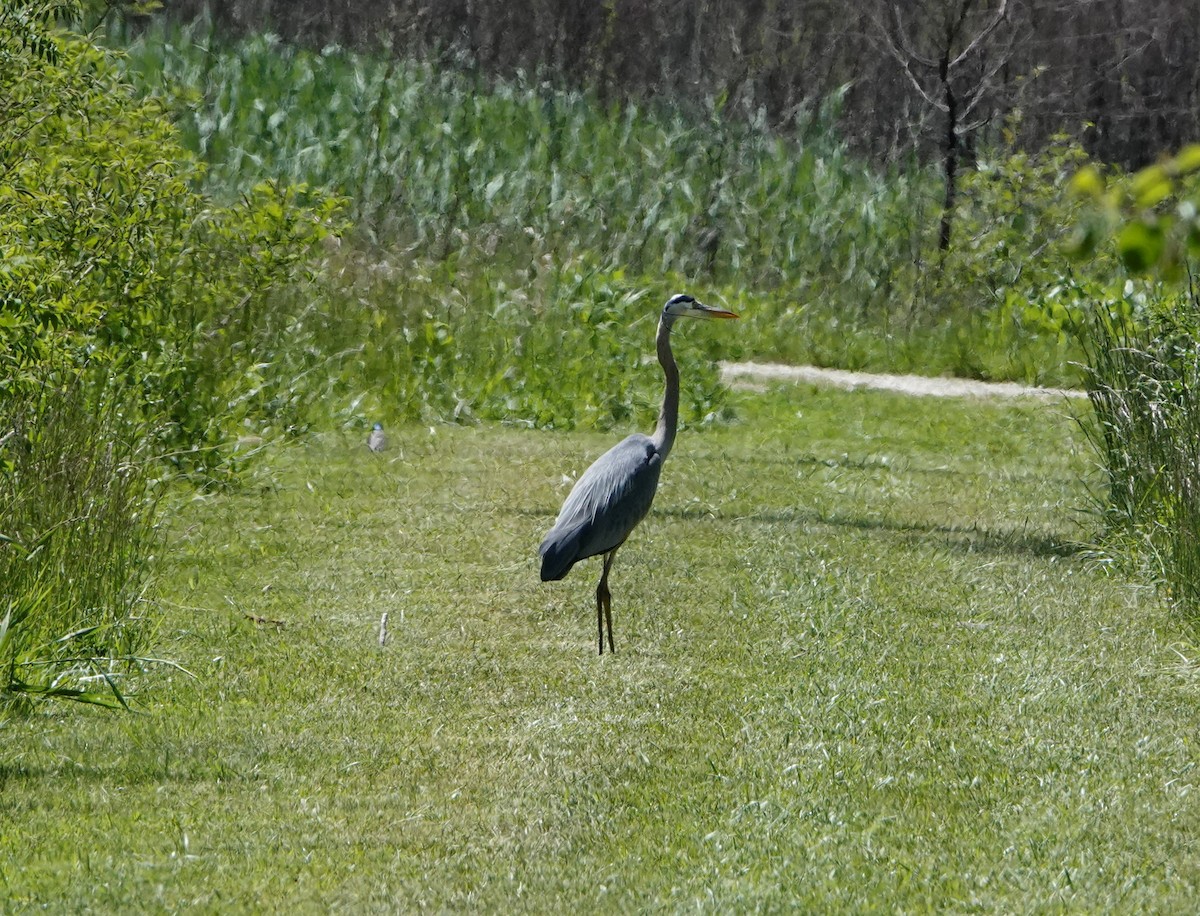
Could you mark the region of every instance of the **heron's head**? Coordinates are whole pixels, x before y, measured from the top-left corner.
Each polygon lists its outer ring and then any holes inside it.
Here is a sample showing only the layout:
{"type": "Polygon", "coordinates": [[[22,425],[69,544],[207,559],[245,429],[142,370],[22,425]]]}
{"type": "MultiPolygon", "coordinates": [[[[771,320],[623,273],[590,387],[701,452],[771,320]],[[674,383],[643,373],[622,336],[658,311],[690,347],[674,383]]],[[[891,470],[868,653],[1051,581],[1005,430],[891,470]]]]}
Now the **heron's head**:
{"type": "Polygon", "coordinates": [[[383,428],[381,422],[374,422],[372,429],[375,431],[381,431],[383,428]]]}
{"type": "Polygon", "coordinates": [[[663,318],[669,320],[679,317],[687,317],[705,319],[734,319],[739,317],[731,311],[705,305],[690,295],[686,294],[675,294],[667,301],[663,311],[663,318]]]}

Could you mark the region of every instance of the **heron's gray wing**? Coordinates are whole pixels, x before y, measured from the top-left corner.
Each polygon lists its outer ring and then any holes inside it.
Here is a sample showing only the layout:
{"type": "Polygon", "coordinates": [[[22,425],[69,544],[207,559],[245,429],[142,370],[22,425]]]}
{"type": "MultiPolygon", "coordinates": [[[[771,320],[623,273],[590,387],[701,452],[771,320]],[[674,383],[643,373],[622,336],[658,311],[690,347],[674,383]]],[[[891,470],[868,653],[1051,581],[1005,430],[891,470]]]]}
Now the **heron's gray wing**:
{"type": "Polygon", "coordinates": [[[541,577],[544,582],[563,578],[575,562],[613,549],[621,544],[650,509],[656,490],[663,461],[649,438],[639,433],[620,442],[594,462],[577,481],[559,513],[554,526],[538,548],[542,559],[541,577]]]}

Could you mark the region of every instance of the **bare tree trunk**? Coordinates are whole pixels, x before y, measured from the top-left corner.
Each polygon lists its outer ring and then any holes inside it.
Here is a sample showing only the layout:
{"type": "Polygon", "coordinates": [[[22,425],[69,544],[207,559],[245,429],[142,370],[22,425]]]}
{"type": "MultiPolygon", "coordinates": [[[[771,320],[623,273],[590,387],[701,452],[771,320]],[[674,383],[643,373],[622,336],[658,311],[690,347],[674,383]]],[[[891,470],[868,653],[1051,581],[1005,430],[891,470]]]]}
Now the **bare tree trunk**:
{"type": "Polygon", "coordinates": [[[943,155],[944,173],[944,193],[939,232],[939,251],[944,253],[949,249],[951,240],[953,216],[957,193],[957,177],[959,161],[958,124],[958,103],[952,84],[946,80],[944,97],[946,120],[943,155]]]}
{"type": "Polygon", "coordinates": [[[1009,0],[999,0],[984,21],[972,20],[975,0],[931,0],[925,11],[935,10],[942,15],[943,28],[940,34],[906,24],[906,14],[900,3],[892,0],[889,7],[890,24],[881,20],[876,24],[881,38],[915,90],[932,109],[941,111],[945,118],[941,144],[944,184],[943,201],[939,227],[939,252],[943,254],[950,248],[957,191],[957,180],[962,152],[961,139],[988,122],[990,113],[971,123],[972,112],[987,100],[986,112],[997,73],[1011,58],[1016,44],[1010,29],[1006,44],[993,44],[992,37],[1005,21],[1009,0]],[[992,61],[987,60],[988,49],[994,52],[992,61]]]}

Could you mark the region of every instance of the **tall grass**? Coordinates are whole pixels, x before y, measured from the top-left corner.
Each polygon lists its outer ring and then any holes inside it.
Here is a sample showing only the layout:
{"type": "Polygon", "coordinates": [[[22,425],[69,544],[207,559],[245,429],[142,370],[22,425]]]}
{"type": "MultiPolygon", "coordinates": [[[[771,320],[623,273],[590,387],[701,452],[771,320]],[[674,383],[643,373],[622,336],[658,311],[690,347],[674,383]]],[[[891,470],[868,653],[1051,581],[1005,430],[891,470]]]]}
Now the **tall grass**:
{"type": "Polygon", "coordinates": [[[1184,294],[1153,285],[1110,307],[1098,307],[1089,314],[1082,336],[1088,349],[1086,381],[1096,423],[1086,425],[1107,476],[1108,488],[1104,503],[1110,542],[1160,581],[1185,610],[1200,620],[1200,298],[1194,289],[1184,294]]]}
{"type": "MultiPolygon", "coordinates": [[[[528,427],[603,428],[653,422],[661,392],[661,371],[646,363],[661,302],[656,291],[619,272],[604,272],[584,263],[545,265],[536,262],[524,271],[498,272],[456,256],[444,263],[395,264],[352,252],[337,254],[317,299],[277,303],[276,318],[287,319],[280,331],[271,378],[291,378],[286,390],[298,392],[309,420],[366,426],[376,418],[386,423],[443,420],[470,422],[488,419],[528,427]]],[[[697,324],[675,342],[685,369],[682,415],[685,424],[721,417],[728,395],[718,381],[717,359],[728,352],[728,341],[697,324]]]]}
{"type": "Polygon", "coordinates": [[[1200,199],[1200,148],[1197,144],[1130,176],[1108,173],[1094,165],[1079,170],[1070,183],[1076,197],[1089,203],[1078,222],[1072,251],[1090,268],[1097,257],[1119,263],[1121,282],[1095,296],[1092,309],[1080,317],[1077,330],[1087,357],[1085,379],[1097,422],[1087,428],[1107,477],[1108,488],[1102,503],[1112,544],[1167,588],[1180,607],[1200,622],[1200,295],[1194,264],[1200,253],[1200,223],[1195,202],[1200,199]]]}
{"type": "Polygon", "coordinates": [[[0,607],[0,715],[27,707],[35,697],[62,698],[104,705],[126,705],[121,682],[128,671],[139,664],[148,643],[149,625],[143,610],[143,591],[149,579],[148,559],[157,543],[154,515],[153,463],[143,449],[150,438],[129,404],[113,400],[113,390],[97,393],[82,379],[66,380],[47,376],[41,388],[21,387],[0,398],[0,607]]]}
{"type": "MultiPolygon", "coordinates": [[[[224,45],[203,23],[185,27],[158,22],[126,42],[129,74],[140,88],[172,99],[185,142],[207,162],[205,185],[215,195],[235,195],[264,179],[306,183],[345,195],[356,233],[352,241],[390,269],[437,273],[423,261],[481,270],[513,287],[537,264],[572,265],[630,277],[632,288],[712,290],[742,303],[747,318],[738,334],[744,357],[1051,382],[1074,379],[1059,330],[1022,320],[1027,301],[1014,304],[997,291],[994,273],[970,265],[995,263],[995,251],[976,250],[965,234],[962,258],[968,269],[938,270],[935,252],[937,177],[916,164],[879,172],[854,156],[833,130],[839,98],[798,111],[785,129],[769,130],[760,112],[730,109],[722,98],[692,110],[653,102],[613,107],[587,92],[563,90],[534,76],[487,82],[471,70],[329,48],[316,52],[263,35],[224,45]]],[[[964,196],[976,224],[992,215],[1006,225],[1037,218],[1036,208],[991,205],[992,185],[980,185],[980,194],[964,196]]],[[[1023,223],[1007,233],[1011,262],[1046,261],[1046,252],[1022,252],[1023,223]]],[[[548,313],[553,323],[570,317],[548,313]]]]}
{"type": "Polygon", "coordinates": [[[787,134],[772,132],[759,117],[728,117],[719,103],[689,114],[664,106],[606,107],[590,94],[558,90],[539,80],[489,84],[469,73],[330,48],[319,52],[282,44],[268,35],[227,47],[203,44],[200,31],[160,26],[129,46],[131,71],[142,85],[170,93],[188,86],[180,112],[184,140],[209,162],[209,187],[241,190],[265,177],[331,188],[351,198],[351,218],[376,239],[438,253],[470,243],[491,248],[505,243],[524,255],[527,245],[595,252],[633,272],[678,273],[765,287],[837,275],[864,294],[855,307],[869,311],[886,293],[875,280],[884,264],[921,245],[922,223],[909,210],[923,173],[876,175],[852,158],[830,130],[831,111],[802,111],[787,134]]]}
{"type": "Polygon", "coordinates": [[[121,705],[125,692],[118,680],[146,647],[140,601],[155,545],[148,478],[170,467],[206,482],[233,477],[236,438],[248,427],[262,437],[293,422],[289,382],[270,372],[275,357],[258,333],[261,309],[275,290],[300,281],[312,245],[324,232],[334,207],[263,185],[223,208],[190,187],[201,168],[179,141],[160,104],[133,92],[110,55],[87,39],[56,29],[60,17],[79,13],[78,5],[36,0],[0,8],[0,325],[0,701],[6,710],[27,706],[33,697],[56,697],[121,705]]]}

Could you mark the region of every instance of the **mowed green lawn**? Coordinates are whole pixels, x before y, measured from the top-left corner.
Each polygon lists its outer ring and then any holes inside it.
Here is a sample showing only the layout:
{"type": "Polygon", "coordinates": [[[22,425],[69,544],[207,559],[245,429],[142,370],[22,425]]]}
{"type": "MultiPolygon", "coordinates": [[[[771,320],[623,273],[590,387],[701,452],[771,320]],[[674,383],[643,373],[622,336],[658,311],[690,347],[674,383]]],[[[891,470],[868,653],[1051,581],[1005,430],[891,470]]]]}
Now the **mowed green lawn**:
{"type": "Polygon", "coordinates": [[[562,583],[540,584],[535,550],[576,474],[622,434],[555,434],[489,426],[392,429],[390,452],[371,455],[358,438],[314,440],[275,455],[245,491],[181,503],[161,560],[161,651],[197,676],[161,668],[142,680],[138,716],[55,706],[5,728],[0,764],[0,910],[329,912],[448,910],[493,912],[774,911],[1190,912],[1196,906],[1200,869],[1196,758],[1200,703],[1192,631],[1148,590],[1108,571],[1078,544],[1091,535],[1085,479],[1093,465],[1065,405],[1007,405],[784,387],[735,395],[735,422],[681,431],[652,512],[617,558],[612,583],[617,654],[597,657],[594,596],[599,561],[583,563],[562,583]]]}

